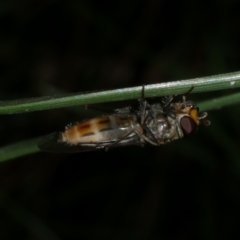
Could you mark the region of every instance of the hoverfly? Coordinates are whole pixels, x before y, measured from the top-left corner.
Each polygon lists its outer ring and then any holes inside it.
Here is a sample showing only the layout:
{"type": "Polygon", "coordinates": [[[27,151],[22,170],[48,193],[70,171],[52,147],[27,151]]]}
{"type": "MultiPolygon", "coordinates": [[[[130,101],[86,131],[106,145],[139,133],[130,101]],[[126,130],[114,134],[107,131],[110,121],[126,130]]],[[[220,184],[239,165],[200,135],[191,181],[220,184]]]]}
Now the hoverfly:
{"type": "Polygon", "coordinates": [[[74,124],[66,126],[65,131],[58,133],[58,132],[51,134],[40,141],[38,145],[41,150],[51,152],[75,152],[90,151],[99,149],[103,149],[107,150],[112,147],[134,145],[138,145],[143,146],[147,143],[157,146],[191,135],[196,131],[199,124],[209,125],[210,121],[205,119],[208,113],[204,112],[199,116],[199,110],[196,104],[192,101],[186,101],[186,94],[192,91],[193,87],[185,94],[181,95],[182,99],[180,102],[175,102],[177,95],[170,96],[162,98],[161,102],[150,105],[144,97],[144,86],[143,88],[139,106],[137,110],[127,107],[115,110],[113,114],[87,120],[74,124]]]}

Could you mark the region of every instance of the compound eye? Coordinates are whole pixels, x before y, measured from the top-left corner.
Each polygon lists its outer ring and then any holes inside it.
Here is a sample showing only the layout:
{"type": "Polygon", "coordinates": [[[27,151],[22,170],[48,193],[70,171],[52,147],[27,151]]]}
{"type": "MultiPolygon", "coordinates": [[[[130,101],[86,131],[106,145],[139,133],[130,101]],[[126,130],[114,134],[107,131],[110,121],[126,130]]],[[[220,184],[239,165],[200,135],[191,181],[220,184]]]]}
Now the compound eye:
{"type": "Polygon", "coordinates": [[[197,124],[196,123],[191,117],[185,116],[181,118],[180,125],[184,135],[186,137],[190,135],[195,132],[197,128],[197,124]]]}

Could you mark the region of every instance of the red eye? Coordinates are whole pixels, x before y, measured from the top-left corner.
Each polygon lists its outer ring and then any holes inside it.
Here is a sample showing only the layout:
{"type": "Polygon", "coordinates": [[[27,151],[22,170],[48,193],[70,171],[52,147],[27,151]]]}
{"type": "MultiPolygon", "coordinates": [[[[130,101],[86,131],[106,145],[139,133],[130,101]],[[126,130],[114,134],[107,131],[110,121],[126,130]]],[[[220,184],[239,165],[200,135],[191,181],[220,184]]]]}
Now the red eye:
{"type": "Polygon", "coordinates": [[[182,117],[180,123],[181,128],[185,137],[189,136],[190,135],[195,132],[197,128],[197,124],[196,123],[191,117],[185,116],[186,117],[182,117]]]}

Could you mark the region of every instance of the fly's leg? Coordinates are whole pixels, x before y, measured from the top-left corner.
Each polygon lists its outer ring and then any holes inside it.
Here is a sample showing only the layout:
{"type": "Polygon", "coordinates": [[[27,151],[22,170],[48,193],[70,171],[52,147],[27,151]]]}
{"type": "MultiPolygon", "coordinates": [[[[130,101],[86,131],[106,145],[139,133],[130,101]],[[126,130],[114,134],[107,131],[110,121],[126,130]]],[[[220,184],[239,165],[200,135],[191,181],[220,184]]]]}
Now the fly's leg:
{"type": "Polygon", "coordinates": [[[150,104],[149,104],[145,98],[145,88],[143,84],[142,89],[140,101],[140,104],[141,108],[140,112],[139,116],[140,114],[140,121],[141,125],[143,125],[147,116],[146,115],[147,111],[149,114],[150,110],[152,112],[150,104]]]}
{"type": "Polygon", "coordinates": [[[119,143],[125,139],[130,135],[135,132],[133,131],[135,130],[133,130],[129,132],[123,136],[119,139],[115,141],[115,142],[110,144],[109,146],[105,147],[105,151],[106,151],[110,150],[108,149],[119,143]]]}
{"type": "Polygon", "coordinates": [[[194,87],[195,86],[191,86],[191,87],[188,91],[181,95],[185,96],[189,94],[193,91],[194,87]]]}
{"type": "MultiPolygon", "coordinates": [[[[171,103],[178,95],[171,95],[167,97],[162,101],[163,106],[163,110],[166,115],[173,119],[177,118],[176,117],[175,115],[176,113],[174,109],[172,109],[169,107],[171,103]]],[[[194,89],[193,85],[186,93],[182,94],[181,93],[182,98],[182,102],[186,108],[186,95],[187,95],[194,89]]]]}
{"type": "Polygon", "coordinates": [[[160,144],[157,142],[155,142],[150,139],[136,129],[132,129],[134,130],[128,132],[128,133],[123,136],[118,140],[106,147],[105,148],[106,151],[110,150],[108,149],[119,143],[125,139],[129,136],[134,133],[139,136],[140,140],[139,139],[139,144],[144,145],[144,141],[145,141],[155,146],[157,146],[160,144]]]}
{"type": "Polygon", "coordinates": [[[141,107],[142,107],[140,115],[140,123],[142,126],[145,120],[146,108],[148,104],[146,100],[145,101],[144,91],[145,89],[143,84],[142,89],[140,103],[141,107]]]}
{"type": "Polygon", "coordinates": [[[139,141],[144,140],[149,143],[155,146],[159,146],[160,144],[160,143],[152,141],[152,140],[143,134],[139,132],[134,132],[139,135],[140,139],[141,140],[139,141]]]}
{"type": "Polygon", "coordinates": [[[153,145],[157,145],[156,146],[160,144],[150,129],[147,127],[146,122],[149,115],[152,119],[153,120],[155,120],[153,116],[152,110],[150,105],[149,104],[145,99],[144,89],[145,90],[144,85],[143,84],[142,89],[142,94],[141,98],[140,103],[142,106],[142,112],[140,113],[141,117],[141,121],[140,122],[142,129],[146,132],[151,135],[151,136],[154,141],[153,142],[150,138],[146,137],[146,134],[141,133],[141,139],[143,139],[153,145]],[[148,112],[147,110],[148,108],[148,112]],[[146,114],[147,112],[147,116],[146,114]]]}
{"type": "Polygon", "coordinates": [[[140,123],[144,130],[146,130],[144,126],[146,126],[146,121],[148,116],[150,115],[150,116],[154,121],[153,113],[152,115],[152,110],[150,105],[146,100],[144,94],[144,84],[142,87],[142,96],[140,102],[141,100],[141,105],[142,107],[140,115],[141,115],[140,118],[140,123]],[[147,110],[148,108],[148,112],[147,110]],[[147,116],[146,114],[147,112],[147,116]]]}
{"type": "MultiPolygon", "coordinates": [[[[167,99],[163,101],[164,108],[167,108],[170,104],[178,95],[174,94],[176,95],[171,95],[166,98],[167,99]]],[[[191,93],[194,88],[193,85],[188,91],[182,94],[181,95],[183,99],[184,104],[186,101],[186,96],[191,93]]]]}
{"type": "Polygon", "coordinates": [[[184,104],[185,108],[186,106],[186,96],[190,93],[191,93],[194,88],[193,85],[186,93],[182,94],[182,100],[184,104]]]}
{"type": "MultiPolygon", "coordinates": [[[[160,143],[156,138],[153,133],[145,123],[144,122],[143,128],[145,131],[146,132],[151,136],[154,141],[152,141],[151,139],[151,142],[147,141],[150,143],[154,145],[160,145],[160,143]],[[154,142],[155,144],[152,143],[154,142]]],[[[150,140],[150,138],[149,138],[145,136],[147,134],[143,135],[148,139],[150,140]]]]}

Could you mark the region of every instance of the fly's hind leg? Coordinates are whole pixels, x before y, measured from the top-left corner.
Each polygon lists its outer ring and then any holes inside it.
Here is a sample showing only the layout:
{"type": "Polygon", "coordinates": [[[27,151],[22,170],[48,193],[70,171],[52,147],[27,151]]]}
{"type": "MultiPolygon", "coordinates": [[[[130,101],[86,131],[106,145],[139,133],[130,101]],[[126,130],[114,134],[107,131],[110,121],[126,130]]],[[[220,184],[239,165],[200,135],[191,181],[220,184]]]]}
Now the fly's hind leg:
{"type": "Polygon", "coordinates": [[[138,144],[142,146],[144,146],[144,141],[145,141],[155,146],[157,146],[160,144],[157,142],[155,142],[150,139],[136,129],[135,129],[131,131],[130,131],[126,134],[124,135],[118,140],[106,147],[105,148],[106,151],[110,150],[108,149],[119,143],[125,139],[129,136],[134,133],[139,136],[139,140],[135,142],[137,143],[135,144],[138,144]]]}
{"type": "Polygon", "coordinates": [[[147,115],[150,115],[153,120],[154,118],[152,113],[152,109],[150,105],[145,98],[145,88],[143,84],[142,89],[141,97],[140,101],[139,99],[141,108],[140,113],[140,123],[142,127],[144,126],[147,118],[147,115]]]}
{"type": "Polygon", "coordinates": [[[146,137],[146,134],[140,133],[137,135],[141,134],[140,139],[142,139],[150,143],[151,144],[156,146],[160,144],[152,132],[147,126],[146,123],[148,115],[149,116],[153,119],[151,120],[155,120],[153,116],[153,111],[149,103],[146,101],[144,91],[145,91],[144,84],[142,87],[142,93],[140,101],[140,104],[142,107],[140,114],[140,121],[143,131],[146,132],[152,137],[153,141],[150,138],[146,137]]]}
{"type": "MultiPolygon", "coordinates": [[[[105,151],[108,151],[109,149],[110,148],[124,140],[133,133],[135,133],[136,130],[131,130],[133,131],[130,131],[124,135],[119,139],[109,145],[105,147],[105,151]]],[[[139,143],[140,144],[142,144],[140,140],[139,143]]]]}
{"type": "Polygon", "coordinates": [[[148,105],[147,101],[145,100],[145,96],[144,92],[145,88],[144,85],[142,86],[141,97],[139,101],[140,101],[140,106],[141,110],[140,115],[140,122],[142,126],[145,120],[146,109],[148,105]]]}

